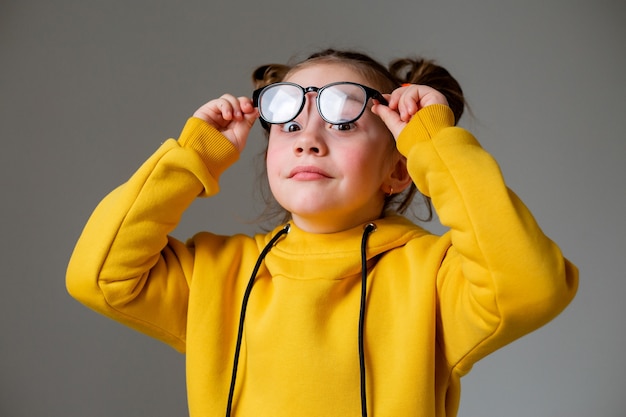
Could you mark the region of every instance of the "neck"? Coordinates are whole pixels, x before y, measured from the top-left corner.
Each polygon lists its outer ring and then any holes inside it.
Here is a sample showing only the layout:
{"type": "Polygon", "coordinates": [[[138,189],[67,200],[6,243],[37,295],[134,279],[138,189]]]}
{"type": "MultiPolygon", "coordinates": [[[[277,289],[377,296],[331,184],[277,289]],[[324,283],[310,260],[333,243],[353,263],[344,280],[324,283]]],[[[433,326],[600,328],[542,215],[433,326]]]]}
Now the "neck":
{"type": "Polygon", "coordinates": [[[366,223],[374,221],[382,217],[380,211],[366,214],[360,216],[346,217],[340,217],[327,214],[320,216],[304,216],[292,213],[292,221],[301,230],[311,233],[325,234],[336,233],[351,229],[366,223]]]}

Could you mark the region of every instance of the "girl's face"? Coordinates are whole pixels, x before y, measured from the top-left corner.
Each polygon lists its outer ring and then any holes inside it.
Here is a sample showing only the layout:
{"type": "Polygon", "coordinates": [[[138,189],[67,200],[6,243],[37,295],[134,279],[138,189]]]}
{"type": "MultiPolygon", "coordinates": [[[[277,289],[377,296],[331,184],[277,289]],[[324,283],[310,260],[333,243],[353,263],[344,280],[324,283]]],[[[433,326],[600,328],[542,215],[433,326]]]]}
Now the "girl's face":
{"type": "MultiPolygon", "coordinates": [[[[380,118],[369,111],[371,100],[366,110],[358,120],[350,124],[332,125],[324,121],[318,113],[315,102],[316,92],[308,92],[302,112],[292,122],[271,126],[267,154],[267,171],[270,188],[278,203],[291,213],[294,223],[304,230],[319,233],[330,233],[344,230],[381,217],[385,194],[390,191],[390,178],[401,157],[395,148],[392,136],[380,118]]],[[[333,82],[351,81],[375,88],[368,80],[348,66],[335,63],[320,63],[306,66],[289,75],[285,80],[306,87],[312,86],[321,87],[333,82]]]]}

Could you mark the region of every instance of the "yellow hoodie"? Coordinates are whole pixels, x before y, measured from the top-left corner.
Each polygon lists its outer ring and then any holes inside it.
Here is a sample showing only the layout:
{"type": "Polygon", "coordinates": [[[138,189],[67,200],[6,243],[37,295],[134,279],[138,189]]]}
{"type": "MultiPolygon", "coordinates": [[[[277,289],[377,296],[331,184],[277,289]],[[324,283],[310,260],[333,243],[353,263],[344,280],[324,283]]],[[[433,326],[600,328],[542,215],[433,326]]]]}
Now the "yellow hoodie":
{"type": "MultiPolygon", "coordinates": [[[[442,223],[451,229],[442,236],[435,236],[398,215],[378,219],[366,243],[367,281],[363,341],[368,415],[373,417],[424,416],[456,416],[460,393],[460,378],[482,357],[553,319],[572,300],[577,288],[577,270],[544,235],[523,203],[506,186],[496,163],[467,131],[453,126],[453,117],[448,107],[436,105],[421,110],[398,137],[397,148],[407,157],[410,174],[422,193],[430,196],[442,223]]],[[[203,121],[191,117],[178,140],[167,140],[127,182],[108,195],[97,207],[83,231],[67,268],[67,287],[72,296],[97,311],[186,352],[189,408],[191,417],[223,416],[227,407],[244,292],[263,249],[283,226],[268,234],[220,236],[203,231],[185,243],[168,236],[194,198],[217,194],[219,175],[239,157],[229,141],[203,121]]],[[[361,292],[361,252],[362,226],[335,234],[310,234],[292,224],[288,233],[278,239],[260,265],[247,305],[232,405],[232,416],[347,417],[361,415],[360,373],[358,336],[361,292]]]]}

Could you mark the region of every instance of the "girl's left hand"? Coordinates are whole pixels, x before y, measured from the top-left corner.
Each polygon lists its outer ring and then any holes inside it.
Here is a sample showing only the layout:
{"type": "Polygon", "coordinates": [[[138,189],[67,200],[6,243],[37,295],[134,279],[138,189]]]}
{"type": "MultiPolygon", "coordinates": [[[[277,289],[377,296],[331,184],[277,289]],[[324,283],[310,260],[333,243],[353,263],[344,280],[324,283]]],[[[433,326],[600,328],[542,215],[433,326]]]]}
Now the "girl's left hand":
{"type": "Polygon", "coordinates": [[[432,88],[424,85],[410,84],[412,85],[405,85],[393,91],[390,95],[386,93],[385,98],[390,102],[388,106],[376,104],[372,107],[372,112],[380,117],[396,139],[415,113],[428,105],[437,104],[449,105],[444,95],[432,88]]]}

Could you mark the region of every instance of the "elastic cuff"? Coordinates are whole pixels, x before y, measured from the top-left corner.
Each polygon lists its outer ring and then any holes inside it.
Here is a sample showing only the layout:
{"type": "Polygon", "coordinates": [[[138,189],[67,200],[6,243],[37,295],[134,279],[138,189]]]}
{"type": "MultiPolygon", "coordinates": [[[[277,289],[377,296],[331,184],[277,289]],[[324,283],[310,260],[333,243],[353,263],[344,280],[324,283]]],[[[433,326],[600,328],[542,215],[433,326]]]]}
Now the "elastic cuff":
{"type": "Polygon", "coordinates": [[[448,106],[440,104],[434,104],[423,108],[416,113],[411,120],[405,127],[400,134],[397,141],[397,146],[400,152],[404,155],[408,153],[412,144],[418,141],[427,140],[435,136],[441,130],[448,127],[454,126],[454,115],[452,111],[448,106]]]}
{"type": "Polygon", "coordinates": [[[181,147],[193,149],[198,153],[205,164],[215,178],[219,178],[222,173],[239,158],[240,153],[237,149],[225,136],[212,126],[199,118],[193,117],[189,118],[180,135],[178,142],[181,147]]]}

